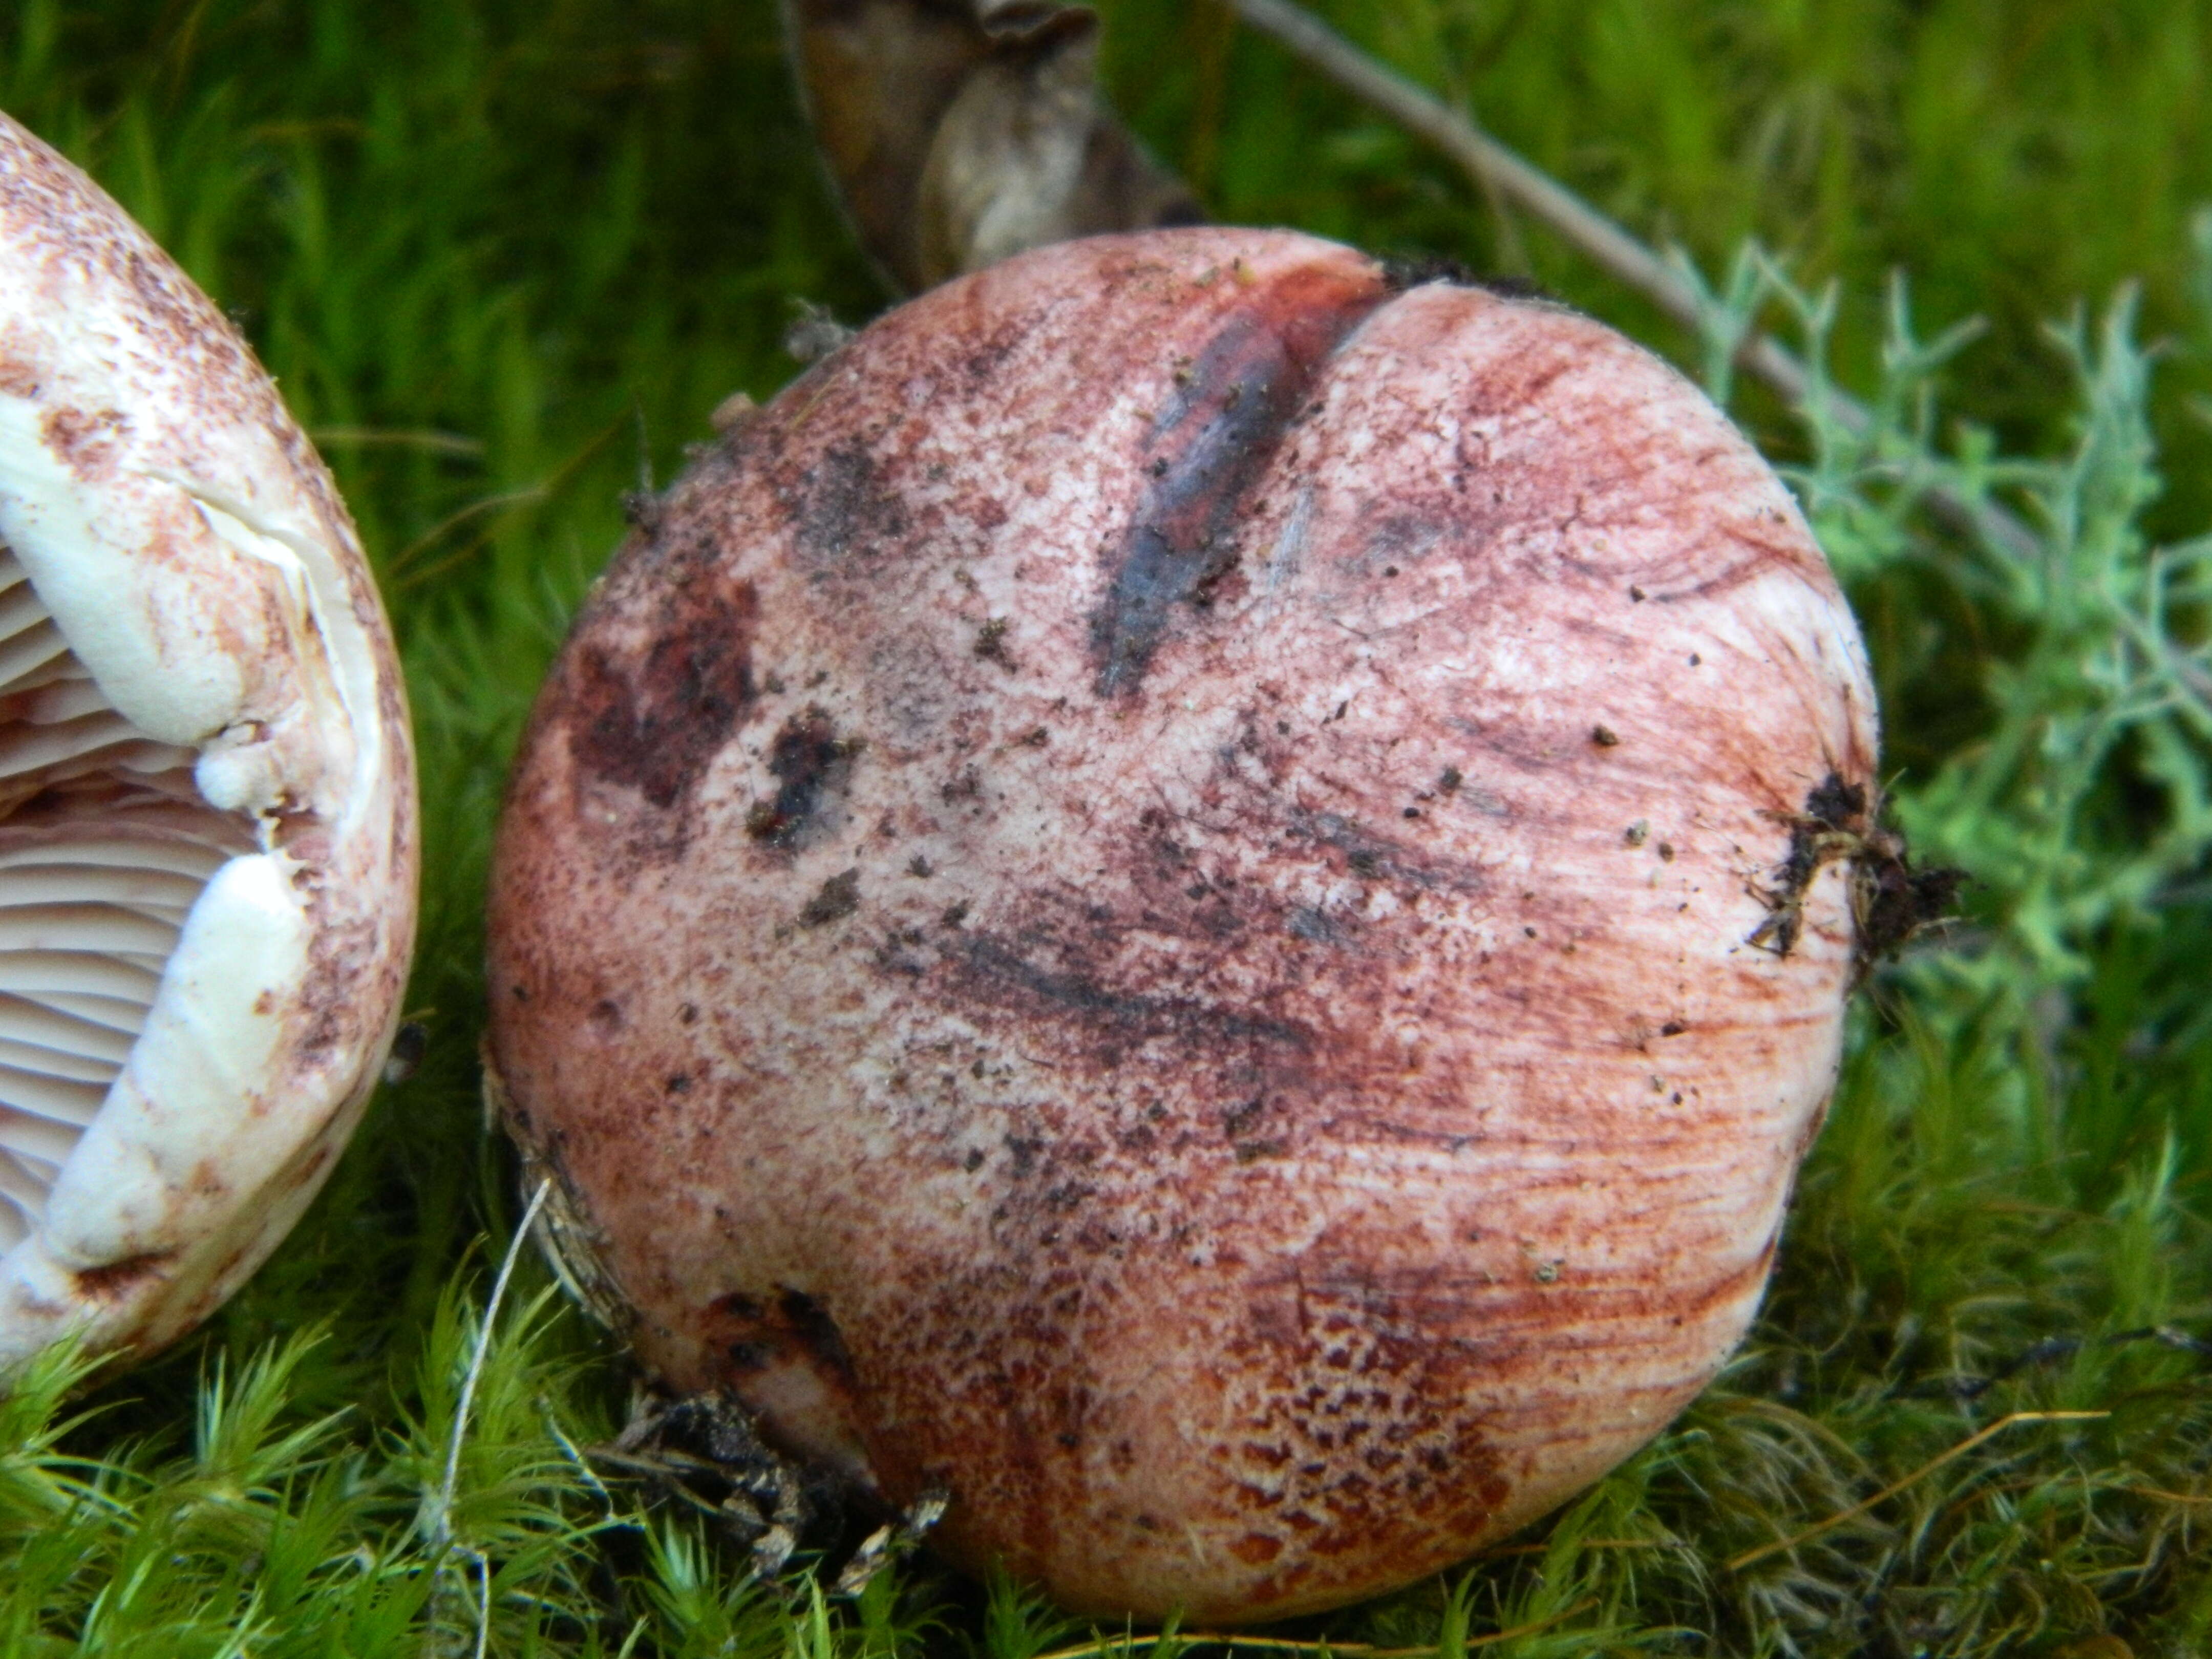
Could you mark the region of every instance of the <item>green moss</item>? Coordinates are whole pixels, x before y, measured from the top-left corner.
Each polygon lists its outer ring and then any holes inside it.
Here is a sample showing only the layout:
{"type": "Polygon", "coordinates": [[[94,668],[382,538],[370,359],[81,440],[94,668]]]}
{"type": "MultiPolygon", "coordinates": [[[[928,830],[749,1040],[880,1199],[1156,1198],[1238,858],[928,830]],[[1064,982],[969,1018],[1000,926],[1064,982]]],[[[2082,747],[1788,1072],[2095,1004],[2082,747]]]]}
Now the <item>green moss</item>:
{"type": "MultiPolygon", "coordinates": [[[[2206,591],[2207,442],[2189,402],[2212,384],[2188,214],[2212,193],[2204,3],[1796,5],[1344,3],[1337,21],[1650,237],[1674,237],[1716,271],[1748,235],[1786,253],[1801,289],[1757,278],[1733,289],[1885,413],[1870,436],[1746,399],[1741,413],[1787,464],[1866,623],[1891,720],[1897,811],[1920,847],[1974,873],[1967,920],[1879,974],[1861,1006],[1833,1118],[1806,1169],[1765,1321],[1725,1377],[1656,1443],[1570,1509],[1456,1575],[1284,1634],[1463,1653],[1502,1630],[1498,1653],[2039,1654],[2110,1631],[2142,1653],[2195,1654],[2212,1644],[2212,1253],[2197,1212],[2212,1152],[2206,591]],[[1923,511],[1932,484],[2003,501],[2034,532],[2026,550],[1960,538],[1923,511]],[[1989,318],[1984,338],[1922,349],[1886,279],[1908,268],[1919,319],[1989,318]],[[1841,279],[1832,329],[1802,289],[1841,279]],[[2042,332],[2087,294],[2100,321],[2042,332]]],[[[341,1653],[872,1654],[945,1650],[1034,1659],[1083,1635],[1017,1586],[964,1587],[917,1557],[847,1601],[808,1578],[748,1588],[740,1551],[703,1517],[586,1465],[625,1411],[620,1364],[523,1262],[488,1340],[479,1308],[515,1219],[511,1168],[476,1103],[482,882],[505,761],[568,616],[622,533],[622,492],[672,473],[729,391],[769,395],[794,368],[777,343],[799,296],[856,321],[882,303],[826,196],[785,78],[768,0],[459,0],[406,8],[359,0],[26,0],[0,21],[0,102],[87,163],[241,320],[338,471],[392,604],[418,721],[428,851],[413,1008],[433,1034],[421,1072],[385,1093],[325,1194],[283,1251],[198,1339],[71,1403],[71,1361],[55,1355],[0,1403],[0,1653],[341,1653]]],[[[1114,83],[1142,131],[1229,216],[1525,268],[1695,366],[1701,352],[1406,140],[1206,8],[1121,0],[1108,9],[1114,83]]]]}

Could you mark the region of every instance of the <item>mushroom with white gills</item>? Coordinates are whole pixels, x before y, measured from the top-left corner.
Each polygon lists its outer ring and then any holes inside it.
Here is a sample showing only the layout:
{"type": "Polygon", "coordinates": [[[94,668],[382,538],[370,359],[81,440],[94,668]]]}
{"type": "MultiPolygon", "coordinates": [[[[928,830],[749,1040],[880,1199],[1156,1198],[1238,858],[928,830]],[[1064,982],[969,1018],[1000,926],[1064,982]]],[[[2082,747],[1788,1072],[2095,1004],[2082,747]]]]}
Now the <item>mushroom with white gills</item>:
{"type": "Polygon", "coordinates": [[[143,1355],[185,1333],[246,1279],[308,1205],[357,1121],[392,1035],[413,938],[417,848],[412,755],[392,645],[357,538],[325,468],[241,338],[207,298],[91,179],[23,128],[0,116],[0,1374],[72,1332],[92,1351],[143,1355]]]}

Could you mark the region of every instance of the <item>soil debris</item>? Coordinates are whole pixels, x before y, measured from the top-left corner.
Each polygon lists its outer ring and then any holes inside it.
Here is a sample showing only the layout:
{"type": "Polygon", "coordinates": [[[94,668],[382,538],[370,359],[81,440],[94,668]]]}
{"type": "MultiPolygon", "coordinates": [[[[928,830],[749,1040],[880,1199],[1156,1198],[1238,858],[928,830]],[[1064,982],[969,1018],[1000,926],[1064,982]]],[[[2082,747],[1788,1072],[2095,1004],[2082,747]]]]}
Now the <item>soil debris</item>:
{"type": "Polygon", "coordinates": [[[1877,961],[1893,957],[1917,933],[1954,915],[1960,890],[1970,878],[1963,870],[1945,866],[1914,871],[1902,833],[1883,823],[1878,793],[1871,801],[1866,786],[1847,782],[1832,770],[1808,796],[1802,812],[1782,816],[1790,828],[1790,848],[1775,889],[1752,889],[1771,912],[1747,942],[1787,957],[1802,933],[1803,897],[1822,867],[1838,860],[1848,862],[1854,927],[1856,978],[1863,979],[1877,961]]]}
{"type": "Polygon", "coordinates": [[[798,920],[800,927],[812,930],[854,914],[859,906],[859,867],[854,866],[825,880],[819,890],[800,911],[798,920]]]}
{"type": "Polygon", "coordinates": [[[980,659],[993,663],[1010,672],[1018,670],[1018,664],[1005,642],[1011,621],[1005,617],[990,617],[981,624],[973,647],[973,655],[980,659]]]}

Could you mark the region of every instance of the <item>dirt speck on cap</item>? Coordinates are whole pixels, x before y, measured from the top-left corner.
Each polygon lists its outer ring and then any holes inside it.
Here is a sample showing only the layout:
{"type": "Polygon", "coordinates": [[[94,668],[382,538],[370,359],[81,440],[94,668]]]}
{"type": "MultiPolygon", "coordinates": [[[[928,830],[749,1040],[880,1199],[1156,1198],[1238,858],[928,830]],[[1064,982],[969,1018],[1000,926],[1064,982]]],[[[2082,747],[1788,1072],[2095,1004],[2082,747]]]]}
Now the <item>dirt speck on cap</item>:
{"type": "Polygon", "coordinates": [[[800,927],[816,929],[853,915],[859,908],[860,870],[856,866],[826,879],[802,909],[797,918],[800,927]]]}
{"type": "Polygon", "coordinates": [[[580,765],[610,781],[637,789],[655,808],[674,806],[756,700],[750,651],[759,615],[758,593],[750,583],[696,591],[641,645],[602,647],[577,655],[571,668],[577,710],[568,722],[571,745],[580,765]]]}

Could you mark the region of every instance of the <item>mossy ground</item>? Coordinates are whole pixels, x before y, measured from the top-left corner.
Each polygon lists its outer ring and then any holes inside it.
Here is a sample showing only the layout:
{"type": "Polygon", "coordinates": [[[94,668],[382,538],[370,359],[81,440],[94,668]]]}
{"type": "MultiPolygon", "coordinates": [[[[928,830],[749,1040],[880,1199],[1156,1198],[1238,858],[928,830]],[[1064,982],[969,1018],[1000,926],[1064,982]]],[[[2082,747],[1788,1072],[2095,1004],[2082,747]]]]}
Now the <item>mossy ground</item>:
{"type": "MultiPolygon", "coordinates": [[[[2212,1646],[2212,1242],[2201,1221],[2212,1156],[2212,718],[2206,707],[2204,526],[2212,523],[2212,234],[2190,216],[2212,193],[2212,8],[2201,0],[1927,0],[1840,7],[1674,0],[1342,0],[1332,17],[1650,239],[1677,239],[1717,280],[1747,236],[1785,256],[1791,286],[1747,260],[1734,292],[1788,334],[1828,320],[1805,295],[1838,279],[1829,360],[1885,416],[1871,439],[1744,395],[1737,410],[1794,474],[1866,624],[1888,708],[1894,805],[1921,850],[1972,872],[1966,920],[1872,981],[1832,1119],[1805,1173],[1766,1317],[1730,1372],[1660,1442],[1573,1508],[1456,1575],[1286,1635],[1455,1652],[1504,1630],[1499,1653],[2194,1655],[2212,1646]],[[1927,483],[2002,497],[2034,531],[2027,550],[1958,538],[1917,507],[1927,483]],[[1987,319],[1986,337],[1949,356],[1915,343],[1911,319],[1987,319]]],[[[985,1594],[911,1560],[845,1601],[803,1577],[744,1589],[742,1555],[700,1516],[599,1480],[578,1457],[625,1409],[620,1370],[522,1258],[446,1475],[481,1307],[515,1220],[511,1163],[477,1106],[481,881],[505,760],[568,614],[620,535],[623,492],[670,477],[730,391],[767,396],[795,369],[778,343],[799,296],[858,321],[885,303],[828,199],[793,103],[769,1],[22,0],[0,14],[0,104],[80,159],[241,321],[340,474],[394,611],[418,721],[428,848],[414,1010],[432,1034],[419,1073],[385,1093],[326,1194],[279,1257],[201,1336],[131,1376],[65,1402],[58,1370],[0,1404],[0,1652],[199,1654],[970,1652],[1019,1659],[1085,1638],[1006,1586],[985,1594]]],[[[1121,106],[1221,215],[1523,271],[1695,366],[1699,346],[1211,6],[1120,0],[1108,7],[1110,78],[1121,106]]]]}

